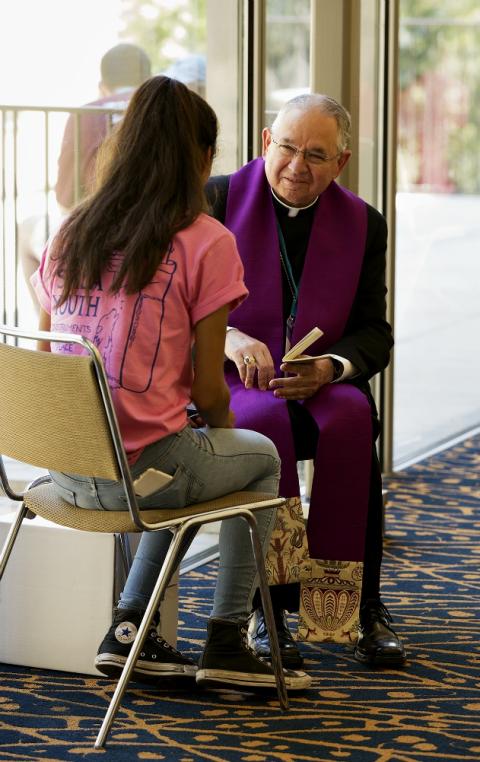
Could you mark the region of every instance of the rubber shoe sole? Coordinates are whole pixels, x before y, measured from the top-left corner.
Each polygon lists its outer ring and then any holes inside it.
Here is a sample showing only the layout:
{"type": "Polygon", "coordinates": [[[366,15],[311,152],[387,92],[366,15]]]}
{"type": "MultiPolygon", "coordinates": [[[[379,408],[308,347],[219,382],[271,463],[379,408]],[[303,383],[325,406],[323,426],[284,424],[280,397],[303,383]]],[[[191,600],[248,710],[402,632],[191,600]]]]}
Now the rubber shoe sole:
{"type": "MultiPolygon", "coordinates": [[[[198,668],[196,665],[180,664],[164,662],[151,662],[137,661],[132,674],[132,679],[141,681],[156,680],[163,677],[185,677],[190,678],[195,677],[198,668]]],[[[95,658],[94,665],[101,673],[109,677],[119,677],[121,674],[127,659],[126,657],[109,653],[101,653],[95,658]]]]}
{"type": "MultiPolygon", "coordinates": [[[[208,668],[206,669],[198,669],[196,676],[196,681],[199,686],[218,685],[236,687],[276,688],[275,675],[254,673],[238,672],[239,671],[208,668]]],[[[310,676],[303,672],[295,672],[291,670],[284,670],[285,681],[287,689],[292,690],[303,690],[307,689],[311,686],[312,680],[310,676]]]]}

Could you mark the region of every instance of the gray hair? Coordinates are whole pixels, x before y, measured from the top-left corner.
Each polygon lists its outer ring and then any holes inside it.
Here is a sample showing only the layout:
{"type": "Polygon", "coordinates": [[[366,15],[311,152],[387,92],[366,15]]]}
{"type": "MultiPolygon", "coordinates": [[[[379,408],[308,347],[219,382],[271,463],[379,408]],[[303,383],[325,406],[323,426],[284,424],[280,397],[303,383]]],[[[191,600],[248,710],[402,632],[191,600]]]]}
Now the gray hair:
{"type": "Polygon", "coordinates": [[[298,109],[306,111],[316,108],[326,115],[333,117],[337,124],[338,132],[337,143],[339,152],[344,151],[348,146],[350,140],[351,130],[351,118],[349,112],[338,102],[333,98],[324,94],[313,93],[297,95],[283,105],[272,125],[272,131],[275,126],[279,118],[285,113],[293,109],[298,109]]]}

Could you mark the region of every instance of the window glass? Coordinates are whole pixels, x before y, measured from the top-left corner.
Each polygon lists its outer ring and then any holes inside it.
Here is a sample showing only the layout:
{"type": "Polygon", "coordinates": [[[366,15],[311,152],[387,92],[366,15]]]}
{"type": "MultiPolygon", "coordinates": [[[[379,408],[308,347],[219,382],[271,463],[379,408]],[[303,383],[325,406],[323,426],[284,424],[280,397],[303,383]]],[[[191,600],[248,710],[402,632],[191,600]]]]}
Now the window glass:
{"type": "Polygon", "coordinates": [[[480,423],[480,398],[478,392],[480,356],[477,350],[480,327],[479,298],[480,252],[480,69],[477,62],[480,45],[480,9],[477,0],[400,0],[399,97],[396,246],[394,459],[396,463],[415,456],[480,423]]]}
{"type": "MultiPolygon", "coordinates": [[[[106,94],[100,85],[102,56],[120,43],[132,43],[143,49],[150,60],[152,74],[165,73],[182,81],[201,95],[207,95],[207,48],[217,42],[211,56],[212,69],[218,65],[220,25],[228,15],[228,40],[231,58],[235,56],[233,41],[238,37],[237,0],[101,0],[85,0],[81,3],[67,3],[63,0],[49,0],[45,3],[33,3],[29,0],[16,0],[15,4],[0,4],[0,66],[4,75],[0,81],[0,247],[0,310],[7,322],[31,326],[37,323],[37,308],[28,288],[29,278],[38,265],[49,232],[57,226],[64,215],[86,190],[87,185],[76,181],[83,178],[83,121],[78,128],[79,139],[75,142],[73,127],[70,132],[75,149],[68,153],[68,180],[65,193],[58,193],[59,159],[70,107],[80,108],[93,103],[107,108],[124,109],[128,101],[122,84],[106,94]],[[26,57],[35,67],[18,64],[26,57]],[[45,24],[45,13],[56,23],[45,24]]],[[[231,113],[231,102],[238,103],[238,81],[224,65],[223,76],[228,85],[228,105],[224,89],[220,93],[213,76],[209,82],[208,98],[218,113],[223,128],[222,108],[231,113]]],[[[238,119],[227,126],[228,154],[235,162],[238,139],[238,119]]],[[[122,117],[115,112],[108,124],[122,117]]],[[[226,142],[220,141],[220,155],[226,142]]]]}
{"type": "Polygon", "coordinates": [[[120,0],[120,35],[144,47],[151,60],[153,73],[163,73],[183,81],[200,94],[205,95],[206,33],[206,0],[120,0]]]}
{"type": "Polygon", "coordinates": [[[265,59],[266,63],[265,80],[266,125],[270,126],[278,111],[285,102],[299,94],[309,92],[310,28],[310,0],[266,0],[266,42],[265,59]]]}
{"type": "Polygon", "coordinates": [[[379,93],[378,74],[378,5],[376,0],[364,0],[361,5],[360,12],[361,38],[360,61],[360,80],[359,84],[361,96],[359,100],[358,147],[358,192],[361,197],[374,206],[378,206],[377,185],[378,125],[379,93]]]}

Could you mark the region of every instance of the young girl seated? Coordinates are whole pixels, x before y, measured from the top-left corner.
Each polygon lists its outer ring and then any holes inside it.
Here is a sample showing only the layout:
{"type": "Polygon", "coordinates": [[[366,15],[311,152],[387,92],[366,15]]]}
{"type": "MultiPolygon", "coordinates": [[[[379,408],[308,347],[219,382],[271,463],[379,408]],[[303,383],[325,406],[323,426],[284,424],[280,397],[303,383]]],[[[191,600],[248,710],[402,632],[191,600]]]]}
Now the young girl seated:
{"type": "MultiPolygon", "coordinates": [[[[139,499],[141,508],[175,507],[215,498],[232,491],[246,490],[277,495],[280,462],[274,445],[262,435],[247,430],[235,430],[229,392],[223,376],[224,348],[228,312],[248,296],[233,235],[204,212],[204,188],[216,149],[217,119],[208,103],[177,81],[160,75],[148,80],[137,90],[120,125],[105,147],[96,192],[73,211],[51,242],[32,281],[41,305],[40,328],[82,334],[97,346],[103,359],[134,481],[151,467],[171,477],[161,488],[139,499]],[[191,428],[186,409],[193,401],[203,427],[191,428]]],[[[276,685],[271,665],[255,656],[246,643],[245,625],[258,579],[246,521],[239,518],[222,522],[220,534],[220,565],[206,643],[198,672],[195,663],[164,641],[152,627],[134,671],[135,679],[196,676],[197,682],[267,687],[276,685]]],[[[121,673],[170,543],[170,532],[144,532],[110,628],[100,646],[94,663],[107,676],[121,673]]],[[[62,497],[78,507],[107,510],[128,509],[122,487],[117,482],[52,471],[54,485],[62,497]]],[[[267,509],[256,514],[263,546],[268,544],[275,510],[267,509]]],[[[286,671],[287,688],[305,688],[311,682],[306,674],[286,671]]],[[[55,351],[66,353],[83,351],[72,344],[55,345],[55,351]]]]}

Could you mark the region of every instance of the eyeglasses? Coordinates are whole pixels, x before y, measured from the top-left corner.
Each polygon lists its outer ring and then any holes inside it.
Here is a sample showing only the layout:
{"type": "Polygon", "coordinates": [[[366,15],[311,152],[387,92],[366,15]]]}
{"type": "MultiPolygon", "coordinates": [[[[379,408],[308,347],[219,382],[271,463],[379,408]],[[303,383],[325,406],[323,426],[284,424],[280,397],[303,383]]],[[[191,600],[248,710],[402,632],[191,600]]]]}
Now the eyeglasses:
{"type": "Polygon", "coordinates": [[[303,155],[305,162],[316,165],[320,165],[336,159],[343,153],[341,151],[334,156],[329,157],[320,152],[307,150],[302,150],[292,145],[284,143],[280,143],[272,137],[271,140],[277,147],[280,154],[291,160],[299,154],[303,155]]]}

